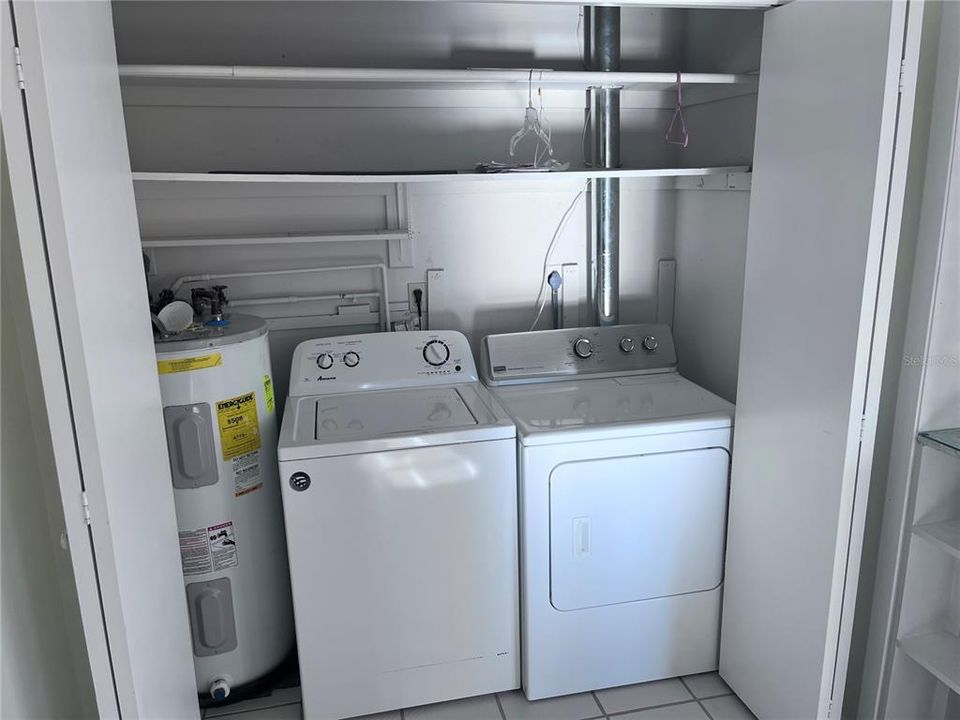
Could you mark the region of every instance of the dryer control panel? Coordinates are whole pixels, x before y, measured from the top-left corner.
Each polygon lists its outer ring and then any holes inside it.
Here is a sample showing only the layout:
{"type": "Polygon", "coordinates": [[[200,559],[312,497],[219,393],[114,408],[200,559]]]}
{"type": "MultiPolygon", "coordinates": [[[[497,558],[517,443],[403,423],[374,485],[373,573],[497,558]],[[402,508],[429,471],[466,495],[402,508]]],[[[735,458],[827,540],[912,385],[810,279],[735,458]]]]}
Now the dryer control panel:
{"type": "Polygon", "coordinates": [[[413,332],[376,333],[323,338],[302,342],[295,349],[291,369],[290,396],[300,396],[431,385],[444,385],[473,382],[479,378],[466,336],[456,331],[417,331],[413,332]]]}
{"type": "Polygon", "coordinates": [[[481,349],[481,369],[484,381],[491,385],[571,379],[574,375],[602,377],[668,372],[676,369],[677,358],[670,327],[665,324],[637,324],[599,327],[564,329],[493,335],[483,338],[481,349]]]}

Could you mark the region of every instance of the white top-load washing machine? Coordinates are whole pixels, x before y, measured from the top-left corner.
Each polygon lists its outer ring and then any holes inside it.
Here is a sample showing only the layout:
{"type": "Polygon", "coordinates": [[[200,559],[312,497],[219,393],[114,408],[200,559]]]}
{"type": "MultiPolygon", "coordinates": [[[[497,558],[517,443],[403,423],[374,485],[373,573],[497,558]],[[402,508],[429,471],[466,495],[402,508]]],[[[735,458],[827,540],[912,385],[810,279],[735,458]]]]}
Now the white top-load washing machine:
{"type": "Polygon", "coordinates": [[[671,332],[667,325],[631,325],[492,335],[483,340],[481,365],[484,378],[517,424],[521,519],[521,607],[523,687],[528,698],[536,699],[717,669],[733,405],[678,375],[671,332]]]}
{"type": "Polygon", "coordinates": [[[456,331],[363,334],[301,342],[294,352],[289,397],[282,422],[279,455],[305,718],[342,718],[519,687],[519,619],[517,497],[515,425],[479,381],[467,339],[456,331]]]}

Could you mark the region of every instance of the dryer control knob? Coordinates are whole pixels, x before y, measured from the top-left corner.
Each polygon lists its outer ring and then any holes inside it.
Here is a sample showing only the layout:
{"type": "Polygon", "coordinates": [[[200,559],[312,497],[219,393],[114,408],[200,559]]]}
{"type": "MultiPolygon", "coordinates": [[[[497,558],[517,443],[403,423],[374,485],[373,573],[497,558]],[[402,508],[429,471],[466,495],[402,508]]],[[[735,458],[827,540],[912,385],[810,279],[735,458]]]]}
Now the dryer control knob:
{"type": "Polygon", "coordinates": [[[593,353],[593,349],[591,341],[587,338],[581,337],[574,341],[573,345],[573,349],[576,356],[582,359],[589,358],[593,353]]]}
{"type": "Polygon", "coordinates": [[[657,349],[659,343],[655,336],[646,336],[643,341],[643,346],[646,350],[651,352],[657,349]]]}
{"type": "Polygon", "coordinates": [[[334,360],[331,354],[326,353],[322,353],[316,358],[316,363],[319,368],[324,370],[329,369],[333,366],[334,360]]]}
{"type": "Polygon", "coordinates": [[[634,351],[635,347],[635,342],[633,338],[628,336],[625,336],[619,339],[619,346],[621,350],[625,353],[630,353],[634,351]]]}
{"type": "Polygon", "coordinates": [[[350,351],[344,354],[343,359],[344,364],[349,367],[355,367],[359,364],[360,360],[359,354],[353,351],[350,351]]]}

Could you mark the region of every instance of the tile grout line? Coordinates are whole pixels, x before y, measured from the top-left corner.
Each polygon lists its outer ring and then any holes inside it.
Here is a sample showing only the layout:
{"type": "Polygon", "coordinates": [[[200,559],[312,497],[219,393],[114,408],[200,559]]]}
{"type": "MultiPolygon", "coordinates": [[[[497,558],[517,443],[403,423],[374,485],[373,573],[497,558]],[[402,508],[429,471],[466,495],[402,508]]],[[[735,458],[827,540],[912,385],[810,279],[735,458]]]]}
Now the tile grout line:
{"type": "Polygon", "coordinates": [[[712,716],[709,712],[706,707],[698,696],[694,693],[685,680],[682,676],[679,679],[681,683],[694,698],[695,702],[697,703],[700,708],[706,715],[710,720],[713,720],[712,716]]]}
{"type": "Polygon", "coordinates": [[[507,720],[506,714],[500,699],[499,694],[495,692],[493,695],[500,714],[502,720],[507,720]]]}
{"type": "Polygon", "coordinates": [[[600,709],[603,717],[608,719],[608,715],[606,710],[599,698],[596,691],[591,691],[591,695],[600,709]]]}
{"type": "Polygon", "coordinates": [[[663,708],[692,703],[697,702],[697,698],[689,698],[684,700],[638,708],[628,710],[618,711],[607,715],[608,718],[613,718],[620,717],[624,715],[637,712],[663,708]]]}

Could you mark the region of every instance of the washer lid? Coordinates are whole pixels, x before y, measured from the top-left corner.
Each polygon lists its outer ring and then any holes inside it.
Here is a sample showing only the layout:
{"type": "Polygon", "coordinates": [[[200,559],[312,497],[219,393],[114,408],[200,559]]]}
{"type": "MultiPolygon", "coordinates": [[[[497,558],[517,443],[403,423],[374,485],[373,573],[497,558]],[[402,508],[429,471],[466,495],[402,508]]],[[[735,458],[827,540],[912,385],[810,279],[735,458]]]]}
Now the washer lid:
{"type": "Polygon", "coordinates": [[[732,426],[735,406],[676,373],[663,374],[524,385],[497,388],[493,393],[516,421],[521,442],[525,445],[546,444],[571,441],[570,432],[585,434],[577,440],[706,429],[732,426]]]}
{"type": "Polygon", "coordinates": [[[328,442],[361,436],[374,437],[404,433],[425,432],[454,428],[475,427],[478,421],[465,404],[456,389],[447,387],[420,391],[415,390],[323,396],[315,399],[315,440],[328,442]]]}
{"type": "Polygon", "coordinates": [[[284,416],[279,447],[280,460],[302,459],[516,437],[514,424],[485,388],[477,382],[462,385],[359,392],[290,398],[284,416]]]}

